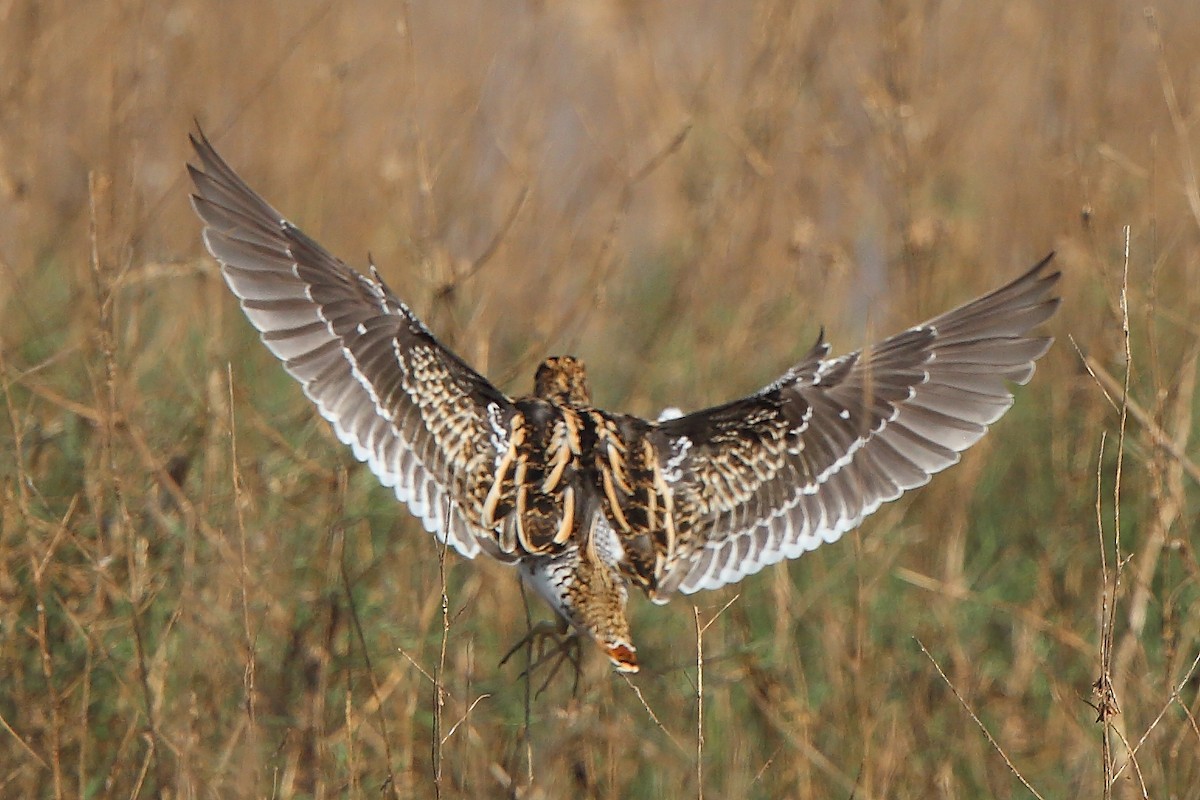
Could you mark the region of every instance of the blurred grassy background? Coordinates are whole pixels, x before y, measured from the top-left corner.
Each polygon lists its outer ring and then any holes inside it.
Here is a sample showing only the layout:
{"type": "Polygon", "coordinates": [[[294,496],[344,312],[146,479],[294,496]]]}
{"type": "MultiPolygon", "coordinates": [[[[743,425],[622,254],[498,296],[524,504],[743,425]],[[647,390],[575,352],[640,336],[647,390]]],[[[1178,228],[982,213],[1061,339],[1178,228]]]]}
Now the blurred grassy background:
{"type": "Polygon", "coordinates": [[[1200,339],[1199,6],[1193,1],[1053,3],[829,2],[225,3],[210,1],[78,3],[0,2],[0,440],[0,794],[6,797],[675,797],[988,797],[1200,797],[1199,649],[1195,366],[1200,339]],[[1054,348],[1013,410],[962,463],[841,542],[719,593],[632,608],[644,671],[626,682],[588,649],[578,695],[564,676],[532,700],[518,664],[496,664],[527,623],[513,572],[447,556],[340,445],[250,330],[201,247],[182,170],[193,117],[247,179],[308,232],[357,266],[371,253],[394,289],[448,342],[510,392],[526,391],[533,364],[549,353],[575,352],[588,362],[600,406],[652,416],[666,403],[692,409],[753,390],[789,366],[824,324],[840,352],[959,303],[1014,276],[1052,248],[1066,274],[1054,348]],[[1119,436],[1126,357],[1119,306],[1129,226],[1130,418],[1119,436]],[[1121,713],[1098,725],[1092,683],[1106,674],[1121,713]],[[991,745],[914,639],[918,638],[995,740],[991,745]],[[699,703],[696,625],[716,617],[703,636],[703,697],[699,703]]]}

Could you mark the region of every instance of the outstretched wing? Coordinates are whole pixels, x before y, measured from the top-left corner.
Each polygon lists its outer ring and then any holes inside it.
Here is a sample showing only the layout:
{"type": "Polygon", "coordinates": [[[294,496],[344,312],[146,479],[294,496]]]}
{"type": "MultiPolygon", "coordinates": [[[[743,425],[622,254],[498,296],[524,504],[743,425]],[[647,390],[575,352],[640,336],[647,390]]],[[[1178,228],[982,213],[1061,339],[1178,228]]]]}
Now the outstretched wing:
{"type": "Polygon", "coordinates": [[[413,312],[388,289],[372,266],[370,277],[356,272],[294,226],[260,197],[220,157],[202,133],[190,137],[201,167],[188,166],[194,186],[193,206],[205,224],[204,242],[221,265],[224,278],[263,340],[354,453],[433,533],[470,558],[495,535],[492,526],[482,524],[482,510],[499,456],[508,450],[510,423],[515,411],[511,401],[432,336],[413,312]]]}
{"type": "Polygon", "coordinates": [[[885,503],[920,485],[958,460],[1014,402],[1007,383],[1025,384],[1053,340],[1027,334],[1054,313],[1060,301],[1050,295],[1060,273],[1047,271],[1053,253],[1015,281],[987,295],[865,350],[827,360],[829,347],[821,337],[805,358],[778,380],[749,398],[660,423],[660,468],[673,493],[678,536],[675,557],[664,563],[657,587],[658,596],[720,587],[786,558],[793,558],[840,537],[885,503]]]}

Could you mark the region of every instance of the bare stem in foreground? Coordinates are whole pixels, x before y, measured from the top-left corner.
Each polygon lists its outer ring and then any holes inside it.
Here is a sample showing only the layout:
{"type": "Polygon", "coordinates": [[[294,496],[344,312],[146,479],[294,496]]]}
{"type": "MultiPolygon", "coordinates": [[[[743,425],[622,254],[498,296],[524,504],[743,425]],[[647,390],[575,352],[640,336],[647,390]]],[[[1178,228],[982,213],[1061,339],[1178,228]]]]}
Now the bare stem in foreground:
{"type": "Polygon", "coordinates": [[[995,750],[1003,759],[1010,770],[1031,793],[1040,800],[1045,800],[1024,777],[1011,760],[983,723],[970,707],[919,638],[914,637],[918,645],[934,666],[939,675],[951,690],[956,698],[983,733],[995,750]]]}

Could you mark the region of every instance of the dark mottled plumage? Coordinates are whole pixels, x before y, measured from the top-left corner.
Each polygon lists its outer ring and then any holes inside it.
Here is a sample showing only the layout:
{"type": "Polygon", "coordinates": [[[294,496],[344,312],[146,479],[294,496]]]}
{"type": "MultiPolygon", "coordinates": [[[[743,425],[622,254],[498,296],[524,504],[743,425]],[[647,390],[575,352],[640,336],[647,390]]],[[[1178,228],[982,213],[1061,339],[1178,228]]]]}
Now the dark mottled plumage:
{"type": "Polygon", "coordinates": [[[188,168],[195,186],[194,207],[205,224],[204,240],[247,316],[337,433],[428,529],[469,559],[481,551],[518,567],[524,577],[574,629],[593,638],[621,671],[638,669],[625,611],[628,585],[638,586],[658,603],[675,593],[717,588],[840,537],[879,507],[954,463],[1012,404],[1008,383],[1026,383],[1052,340],[1028,334],[1058,308],[1049,256],[1015,281],[977,300],[858,352],[830,360],[823,337],[786,375],[748,398],[656,423],[591,407],[583,363],[572,357],[550,358],[538,368],[533,395],[511,400],[440,343],[371,268],[369,277],[356,272],[289,223],[238,177],[201,134],[192,140],[201,166],[188,168]]]}

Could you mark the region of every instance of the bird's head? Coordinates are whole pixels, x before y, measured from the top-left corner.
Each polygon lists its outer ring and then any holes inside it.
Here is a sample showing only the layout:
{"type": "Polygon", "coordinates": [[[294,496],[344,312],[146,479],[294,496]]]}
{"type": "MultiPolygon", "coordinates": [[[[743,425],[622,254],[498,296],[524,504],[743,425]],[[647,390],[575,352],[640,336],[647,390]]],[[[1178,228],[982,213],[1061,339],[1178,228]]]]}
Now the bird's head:
{"type": "Polygon", "coordinates": [[[546,359],[538,368],[535,378],[534,395],[540,398],[574,406],[590,405],[590,393],[588,387],[584,363],[578,358],[571,356],[559,356],[546,359]]]}

